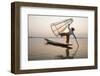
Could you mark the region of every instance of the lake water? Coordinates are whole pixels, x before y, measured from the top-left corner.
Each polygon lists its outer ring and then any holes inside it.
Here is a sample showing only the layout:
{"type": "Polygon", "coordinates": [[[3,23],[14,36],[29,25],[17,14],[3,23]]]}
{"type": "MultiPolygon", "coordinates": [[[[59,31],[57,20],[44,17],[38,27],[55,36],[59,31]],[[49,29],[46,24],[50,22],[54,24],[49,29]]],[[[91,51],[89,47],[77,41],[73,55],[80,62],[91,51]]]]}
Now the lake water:
{"type": "MultiPolygon", "coordinates": [[[[70,59],[83,58],[87,58],[88,56],[88,42],[87,38],[78,38],[79,47],[77,47],[77,45],[75,41],[75,39],[70,39],[70,43],[74,45],[70,46],[71,47],[73,48],[71,49],[58,46],[50,45],[51,44],[46,44],[46,42],[44,38],[28,38],[28,60],[45,60],[60,59],[70,59]]],[[[64,43],[65,43],[65,39],[63,38],[47,38],[49,39],[57,42],[64,43]]]]}

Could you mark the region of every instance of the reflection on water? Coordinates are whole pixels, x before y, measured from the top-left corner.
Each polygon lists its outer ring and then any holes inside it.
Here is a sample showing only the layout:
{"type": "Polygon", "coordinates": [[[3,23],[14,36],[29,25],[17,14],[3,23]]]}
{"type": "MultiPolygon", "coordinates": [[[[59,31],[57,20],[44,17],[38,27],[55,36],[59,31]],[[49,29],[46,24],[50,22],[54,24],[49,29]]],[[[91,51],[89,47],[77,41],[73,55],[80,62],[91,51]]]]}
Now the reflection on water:
{"type": "MultiPolygon", "coordinates": [[[[43,39],[45,38],[29,38],[28,43],[29,43],[28,46],[28,60],[45,60],[60,59],[71,59],[75,58],[73,59],[78,58],[87,58],[88,56],[88,48],[87,50],[88,47],[87,38],[80,38],[78,39],[79,45],[79,47],[77,47],[77,46],[74,39],[71,39],[70,42],[72,45],[69,46],[73,48],[71,49],[72,48],[68,48],[57,46],[55,46],[51,44],[47,44],[47,42],[43,39]]],[[[48,38],[51,40],[56,41],[61,43],[65,43],[65,39],[57,38],[48,38]]]]}

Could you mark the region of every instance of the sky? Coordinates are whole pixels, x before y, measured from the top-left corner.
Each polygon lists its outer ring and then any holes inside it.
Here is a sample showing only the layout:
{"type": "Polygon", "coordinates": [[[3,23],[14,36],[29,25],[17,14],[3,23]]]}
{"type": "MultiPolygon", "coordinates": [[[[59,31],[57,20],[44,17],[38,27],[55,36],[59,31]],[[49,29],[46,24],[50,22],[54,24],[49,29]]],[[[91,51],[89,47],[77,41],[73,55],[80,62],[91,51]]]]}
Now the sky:
{"type": "MultiPolygon", "coordinates": [[[[31,37],[55,37],[55,36],[52,31],[50,25],[51,27],[51,24],[56,22],[60,22],[66,19],[72,18],[73,20],[72,25],[71,23],[70,27],[74,27],[75,29],[75,35],[78,37],[87,37],[88,33],[88,17],[80,17],[66,16],[57,16],[43,15],[28,15],[28,36],[31,37]]],[[[65,32],[67,30],[66,28],[65,32]]]]}

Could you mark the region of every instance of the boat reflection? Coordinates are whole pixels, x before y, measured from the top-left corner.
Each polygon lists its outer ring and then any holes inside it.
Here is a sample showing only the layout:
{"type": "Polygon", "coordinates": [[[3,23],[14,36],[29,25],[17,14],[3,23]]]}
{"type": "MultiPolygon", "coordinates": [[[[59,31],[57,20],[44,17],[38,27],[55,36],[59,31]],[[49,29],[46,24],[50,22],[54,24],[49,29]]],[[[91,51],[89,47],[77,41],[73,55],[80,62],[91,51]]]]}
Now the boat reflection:
{"type": "Polygon", "coordinates": [[[65,56],[63,55],[57,55],[56,57],[59,59],[74,59],[75,56],[77,52],[79,47],[77,47],[74,53],[71,55],[70,52],[71,49],[67,48],[65,50],[65,54],[66,52],[65,56]]]}

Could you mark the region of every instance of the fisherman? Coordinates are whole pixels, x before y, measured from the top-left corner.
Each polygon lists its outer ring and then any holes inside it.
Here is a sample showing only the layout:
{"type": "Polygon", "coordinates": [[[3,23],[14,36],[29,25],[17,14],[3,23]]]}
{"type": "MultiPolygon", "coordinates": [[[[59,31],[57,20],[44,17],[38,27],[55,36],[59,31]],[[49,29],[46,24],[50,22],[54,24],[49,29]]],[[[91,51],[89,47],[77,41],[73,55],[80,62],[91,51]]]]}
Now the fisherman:
{"type": "Polygon", "coordinates": [[[77,44],[78,44],[77,38],[76,37],[74,33],[75,30],[72,26],[70,29],[70,23],[68,26],[69,31],[66,33],[59,33],[59,34],[61,37],[66,36],[66,43],[69,44],[70,36],[71,35],[73,35],[76,40],[77,44]]]}

